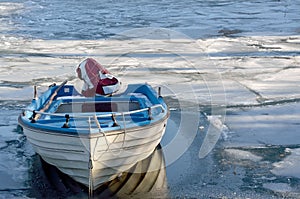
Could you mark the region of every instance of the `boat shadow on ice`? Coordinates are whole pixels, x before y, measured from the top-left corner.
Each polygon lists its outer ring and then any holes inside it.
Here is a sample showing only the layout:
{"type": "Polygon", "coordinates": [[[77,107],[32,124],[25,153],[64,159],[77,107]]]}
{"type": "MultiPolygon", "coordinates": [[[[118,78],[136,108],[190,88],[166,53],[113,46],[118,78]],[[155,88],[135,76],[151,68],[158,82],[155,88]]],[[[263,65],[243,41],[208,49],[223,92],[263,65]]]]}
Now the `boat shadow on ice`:
{"type": "MultiPolygon", "coordinates": [[[[119,176],[112,180],[103,184],[92,193],[93,198],[144,198],[167,197],[168,194],[167,189],[167,184],[164,155],[159,144],[151,155],[145,159],[136,163],[133,167],[126,171],[122,172],[119,176]]],[[[58,170],[57,168],[45,162],[41,157],[37,155],[35,161],[31,179],[32,186],[31,196],[38,198],[86,198],[91,196],[87,187],[77,182],[67,175],[58,170]]]]}

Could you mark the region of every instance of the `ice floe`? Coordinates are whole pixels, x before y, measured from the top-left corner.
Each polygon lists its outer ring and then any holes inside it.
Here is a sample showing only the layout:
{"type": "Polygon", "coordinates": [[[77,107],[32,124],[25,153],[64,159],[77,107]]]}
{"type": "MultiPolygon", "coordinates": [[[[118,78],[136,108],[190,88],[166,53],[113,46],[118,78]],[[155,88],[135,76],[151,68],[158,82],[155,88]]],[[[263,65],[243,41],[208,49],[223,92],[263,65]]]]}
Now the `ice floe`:
{"type": "Polygon", "coordinates": [[[284,158],[282,161],[274,163],[273,166],[275,167],[270,171],[274,174],[280,176],[293,177],[300,178],[300,172],[299,168],[300,162],[300,149],[298,148],[294,149],[289,149],[289,151],[291,154],[284,158]]]}

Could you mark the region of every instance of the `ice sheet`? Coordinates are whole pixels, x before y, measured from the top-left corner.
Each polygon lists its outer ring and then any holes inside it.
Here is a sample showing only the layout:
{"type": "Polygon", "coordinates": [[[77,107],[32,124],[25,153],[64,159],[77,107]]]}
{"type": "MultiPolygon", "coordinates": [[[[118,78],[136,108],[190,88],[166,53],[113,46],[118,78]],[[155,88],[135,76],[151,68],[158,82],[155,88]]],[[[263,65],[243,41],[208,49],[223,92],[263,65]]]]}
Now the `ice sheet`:
{"type": "Polygon", "coordinates": [[[188,88],[180,90],[186,101],[192,101],[197,99],[201,105],[210,103],[222,105],[260,104],[261,102],[288,99],[299,99],[300,91],[298,83],[300,72],[298,36],[277,36],[225,38],[194,40],[188,38],[155,40],[143,39],[121,40],[83,40],[79,41],[65,40],[29,40],[22,38],[1,36],[0,45],[3,52],[0,58],[0,83],[4,88],[6,84],[16,84],[20,88],[34,84],[42,86],[46,84],[67,79],[72,80],[76,78],[75,68],[81,60],[87,57],[93,57],[108,68],[111,72],[120,77],[122,81],[129,83],[146,82],[155,85],[166,85],[171,89],[182,86],[188,88]]]}

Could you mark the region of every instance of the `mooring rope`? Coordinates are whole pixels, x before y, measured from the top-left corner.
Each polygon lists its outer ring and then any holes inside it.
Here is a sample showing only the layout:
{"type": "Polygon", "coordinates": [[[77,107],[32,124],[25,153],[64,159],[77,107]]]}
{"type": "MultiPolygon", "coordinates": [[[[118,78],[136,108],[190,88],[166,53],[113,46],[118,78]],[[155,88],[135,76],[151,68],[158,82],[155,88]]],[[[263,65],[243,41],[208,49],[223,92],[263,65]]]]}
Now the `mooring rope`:
{"type": "Polygon", "coordinates": [[[89,187],[88,194],[88,198],[91,199],[93,198],[93,175],[92,171],[93,169],[93,165],[92,161],[91,156],[90,156],[88,168],[89,168],[89,187]]]}
{"type": "MultiPolygon", "coordinates": [[[[92,172],[93,166],[91,151],[87,151],[89,152],[89,161],[88,165],[89,173],[89,179],[88,194],[88,198],[91,199],[93,198],[93,176],[92,172]]],[[[91,131],[91,119],[92,118],[88,117],[89,130],[91,131]]]]}
{"type": "MultiPolygon", "coordinates": [[[[111,145],[112,145],[114,141],[111,143],[110,143],[106,134],[102,129],[100,124],[96,115],[94,115],[94,119],[97,126],[99,130],[99,131],[103,136],[105,140],[105,142],[107,146],[107,151],[108,151],[115,156],[117,156],[121,154],[121,150],[125,149],[124,148],[125,142],[126,136],[125,138],[126,132],[126,130],[125,117],[123,113],[124,130],[124,134],[123,138],[122,145],[120,148],[119,152],[115,152],[111,149],[111,145]]],[[[98,143],[99,136],[96,141],[96,144],[94,149],[94,153],[95,155],[95,150],[98,143]]],[[[100,159],[103,154],[101,156],[97,158],[93,157],[93,160],[96,161],[100,159]]]]}

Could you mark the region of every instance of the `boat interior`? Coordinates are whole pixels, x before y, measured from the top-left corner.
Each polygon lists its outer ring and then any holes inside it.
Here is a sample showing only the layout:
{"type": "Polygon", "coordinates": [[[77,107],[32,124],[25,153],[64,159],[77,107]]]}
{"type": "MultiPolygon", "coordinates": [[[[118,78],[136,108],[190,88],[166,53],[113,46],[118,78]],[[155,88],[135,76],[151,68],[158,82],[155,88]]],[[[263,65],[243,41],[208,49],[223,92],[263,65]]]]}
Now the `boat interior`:
{"type": "Polygon", "coordinates": [[[78,102],[66,103],[64,102],[60,103],[55,112],[58,113],[79,113],[98,112],[125,112],[137,110],[141,109],[141,102],[135,101],[84,101],[78,102]]]}

